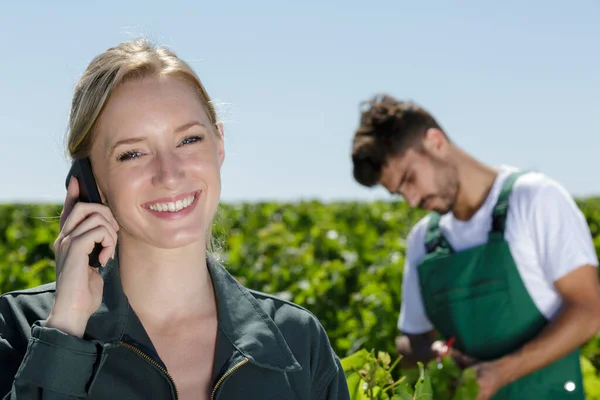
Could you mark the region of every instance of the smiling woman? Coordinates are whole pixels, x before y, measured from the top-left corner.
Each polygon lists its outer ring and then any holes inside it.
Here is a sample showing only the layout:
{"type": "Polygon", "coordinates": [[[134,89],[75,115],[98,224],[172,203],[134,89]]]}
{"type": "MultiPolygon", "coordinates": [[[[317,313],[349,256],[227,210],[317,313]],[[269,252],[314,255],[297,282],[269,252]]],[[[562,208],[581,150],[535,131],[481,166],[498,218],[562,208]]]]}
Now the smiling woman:
{"type": "Polygon", "coordinates": [[[57,282],[40,287],[5,294],[0,299],[0,398],[19,399],[125,398],[130,399],[248,399],[259,398],[304,399],[349,399],[348,388],[340,364],[318,319],[297,305],[243,287],[209,254],[210,229],[221,195],[220,169],[224,161],[224,132],[208,94],[192,69],[172,52],[141,39],[117,45],[93,59],[76,88],[71,109],[68,149],[73,159],[90,159],[102,204],[79,202],[79,181],[70,179],[61,220],[61,231],[55,242],[57,282]],[[88,256],[97,242],[102,244],[99,269],[90,266],[88,256]]]}

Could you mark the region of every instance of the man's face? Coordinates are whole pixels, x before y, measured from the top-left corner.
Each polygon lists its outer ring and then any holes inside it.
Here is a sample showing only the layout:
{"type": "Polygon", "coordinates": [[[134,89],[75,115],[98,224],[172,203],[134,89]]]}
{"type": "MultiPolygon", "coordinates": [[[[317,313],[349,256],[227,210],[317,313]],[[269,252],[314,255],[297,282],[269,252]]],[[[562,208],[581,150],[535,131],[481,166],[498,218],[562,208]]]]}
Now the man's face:
{"type": "Polygon", "coordinates": [[[426,150],[421,151],[411,148],[399,156],[392,156],[383,168],[381,178],[379,183],[391,193],[401,195],[411,207],[418,207],[430,211],[434,211],[443,214],[451,211],[455,202],[459,186],[456,168],[447,160],[426,150]]]}

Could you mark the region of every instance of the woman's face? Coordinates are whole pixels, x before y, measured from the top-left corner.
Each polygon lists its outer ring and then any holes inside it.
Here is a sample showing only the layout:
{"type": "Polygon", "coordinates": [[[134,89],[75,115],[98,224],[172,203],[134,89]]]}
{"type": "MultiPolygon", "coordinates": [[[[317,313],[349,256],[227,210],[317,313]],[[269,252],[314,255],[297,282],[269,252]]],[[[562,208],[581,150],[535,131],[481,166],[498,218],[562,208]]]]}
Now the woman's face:
{"type": "Polygon", "coordinates": [[[142,242],[160,248],[176,248],[200,242],[204,247],[207,230],[217,208],[221,191],[220,168],[224,159],[223,135],[210,121],[199,98],[191,86],[183,80],[171,77],[151,77],[125,83],[114,92],[98,120],[96,138],[91,151],[91,161],[103,201],[107,202],[120,225],[120,236],[142,242]]]}

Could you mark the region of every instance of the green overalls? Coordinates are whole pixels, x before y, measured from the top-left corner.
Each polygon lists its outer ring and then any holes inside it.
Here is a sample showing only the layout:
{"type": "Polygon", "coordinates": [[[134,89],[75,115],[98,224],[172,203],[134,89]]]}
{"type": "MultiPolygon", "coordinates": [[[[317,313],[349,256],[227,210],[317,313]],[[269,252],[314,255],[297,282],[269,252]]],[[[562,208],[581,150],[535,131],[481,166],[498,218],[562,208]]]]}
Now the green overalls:
{"type": "MultiPolygon", "coordinates": [[[[427,254],[418,267],[421,291],[427,316],[441,335],[447,339],[455,337],[454,347],[465,354],[482,361],[493,360],[516,350],[536,336],[548,324],[548,320],[540,313],[527,291],[521,278],[504,235],[505,226],[508,212],[508,201],[513,184],[523,172],[517,172],[508,177],[503,186],[493,211],[493,221],[487,243],[459,252],[454,251],[439,228],[440,214],[431,213],[426,239],[427,254]]],[[[580,368],[579,348],[555,363],[522,378],[503,388],[494,396],[493,400],[538,399],[584,399],[582,376],[580,368]]]]}

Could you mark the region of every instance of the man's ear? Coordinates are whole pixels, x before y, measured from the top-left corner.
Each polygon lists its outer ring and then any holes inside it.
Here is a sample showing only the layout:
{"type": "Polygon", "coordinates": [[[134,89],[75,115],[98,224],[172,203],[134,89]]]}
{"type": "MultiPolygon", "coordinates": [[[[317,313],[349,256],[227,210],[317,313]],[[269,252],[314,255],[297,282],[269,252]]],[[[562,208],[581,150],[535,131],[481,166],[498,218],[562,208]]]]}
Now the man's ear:
{"type": "Polygon", "coordinates": [[[435,155],[439,157],[443,157],[448,153],[449,143],[444,133],[440,129],[434,128],[428,128],[425,133],[423,140],[423,146],[426,151],[431,154],[435,155]]]}

